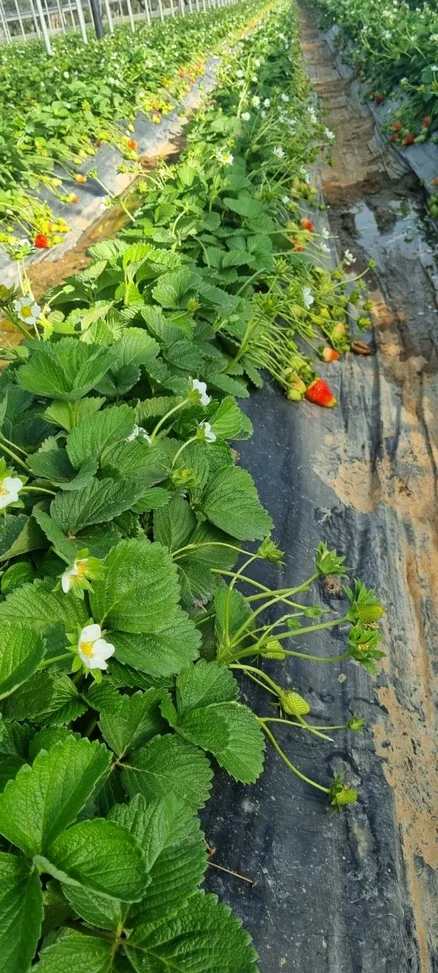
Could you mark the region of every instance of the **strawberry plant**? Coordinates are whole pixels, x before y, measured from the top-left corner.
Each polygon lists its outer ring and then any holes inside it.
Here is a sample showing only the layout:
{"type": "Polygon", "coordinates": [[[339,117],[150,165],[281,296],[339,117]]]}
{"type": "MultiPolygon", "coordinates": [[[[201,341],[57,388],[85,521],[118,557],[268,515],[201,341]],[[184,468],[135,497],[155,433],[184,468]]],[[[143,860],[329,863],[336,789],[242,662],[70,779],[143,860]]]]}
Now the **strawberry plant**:
{"type": "Polygon", "coordinates": [[[436,7],[427,2],[421,3],[405,0],[382,4],[381,0],[312,0],[311,5],[321,17],[321,23],[326,27],[336,24],[340,29],[339,41],[347,56],[358,69],[371,97],[380,106],[387,98],[400,103],[393,117],[393,122],[387,126],[390,140],[406,147],[429,140],[438,141],[438,17],[436,7]]]}
{"type": "MultiPolygon", "coordinates": [[[[312,718],[309,701],[289,682],[288,661],[297,657],[315,666],[350,659],[372,674],[381,655],[379,621],[383,611],[375,593],[358,580],[342,590],[346,560],[321,541],[307,579],[293,588],[254,579],[252,567],[261,560],[278,575],[284,556],[272,538],[274,526],[249,473],[238,465],[231,443],[252,435],[252,425],[237,403],[267,366],[287,391],[315,386],[312,366],[295,344],[295,336],[313,342],[317,329],[342,349],[347,337],[343,272],[326,273],[311,262],[316,231],[301,224],[296,200],[285,202],[298,142],[287,138],[289,103],[304,122],[310,111],[290,33],[290,5],[276,8],[231,52],[216,96],[190,125],[190,146],[177,166],[152,174],[138,219],[119,238],[94,246],[90,266],[58,288],[42,308],[34,301],[24,269],[25,247],[20,262],[24,292],[0,288],[2,312],[22,331],[23,343],[5,352],[9,362],[0,377],[0,873],[0,971],[21,973],[31,967],[44,973],[184,971],[188,973],[256,973],[257,957],[248,935],[228,908],[200,889],[209,856],[196,812],[208,801],[214,769],[220,768],[238,782],[253,784],[262,772],[267,741],[292,773],[314,787],[337,812],[358,800],[355,786],[338,774],[331,779],[311,780],[292,762],[280,740],[284,728],[309,733],[323,743],[337,730],[361,731],[363,718],[354,714],[347,726],[321,725],[312,718]],[[334,628],[343,632],[344,650],[336,655],[300,652],[298,638],[334,628]],[[316,586],[325,575],[338,578],[345,609],[339,616],[319,605],[316,586]],[[240,680],[258,683],[266,691],[266,707],[257,713],[240,700],[240,680]],[[241,130],[250,106],[261,107],[250,138],[241,130]],[[288,245],[289,218],[303,245],[303,255],[288,245]],[[264,659],[276,663],[275,677],[263,670],[264,659]],[[321,322],[311,320],[315,305],[321,322]]],[[[311,156],[323,138],[315,117],[311,156]]]]}
{"type": "Polygon", "coordinates": [[[68,229],[67,207],[77,202],[76,185],[87,181],[86,173],[79,171],[104,141],[119,148],[129,165],[138,159],[132,124],[139,110],[158,123],[204,70],[205,56],[219,48],[224,38],[232,36],[259,6],[252,0],[246,4],[181,18],[167,18],[158,24],[137,23],[135,34],[125,25],[100,41],[91,39],[86,46],[76,34],[67,34],[53,39],[54,57],[48,58],[40,41],[3,45],[0,54],[0,143],[1,147],[0,180],[0,242],[13,256],[15,246],[25,235],[31,245],[40,246],[37,239],[45,235],[48,247],[60,242],[68,229]],[[62,205],[63,219],[53,214],[51,202],[62,205]]]}

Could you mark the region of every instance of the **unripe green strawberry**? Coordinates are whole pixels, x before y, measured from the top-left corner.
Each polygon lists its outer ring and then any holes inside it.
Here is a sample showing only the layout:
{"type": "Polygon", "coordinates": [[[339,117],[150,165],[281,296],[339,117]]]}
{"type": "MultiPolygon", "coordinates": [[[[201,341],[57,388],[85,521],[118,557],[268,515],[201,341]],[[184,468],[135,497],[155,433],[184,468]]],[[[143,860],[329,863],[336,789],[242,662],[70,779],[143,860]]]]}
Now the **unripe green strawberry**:
{"type": "Polygon", "coordinates": [[[338,793],[335,796],[331,802],[337,806],[341,806],[354,803],[358,800],[358,792],[352,788],[345,785],[343,789],[338,793]]]}
{"type": "Polygon", "coordinates": [[[282,661],[286,659],[286,654],[283,649],[279,640],[277,638],[268,640],[264,649],[263,654],[265,658],[277,659],[282,661]]]}
{"type": "Polygon", "coordinates": [[[356,613],[358,617],[363,624],[370,624],[379,620],[383,614],[383,608],[378,604],[365,604],[356,603],[356,613]]]}
{"type": "Polygon", "coordinates": [[[279,698],[280,700],[281,707],[286,714],[296,716],[304,716],[310,712],[310,704],[299,694],[293,690],[283,690],[279,698]]]}

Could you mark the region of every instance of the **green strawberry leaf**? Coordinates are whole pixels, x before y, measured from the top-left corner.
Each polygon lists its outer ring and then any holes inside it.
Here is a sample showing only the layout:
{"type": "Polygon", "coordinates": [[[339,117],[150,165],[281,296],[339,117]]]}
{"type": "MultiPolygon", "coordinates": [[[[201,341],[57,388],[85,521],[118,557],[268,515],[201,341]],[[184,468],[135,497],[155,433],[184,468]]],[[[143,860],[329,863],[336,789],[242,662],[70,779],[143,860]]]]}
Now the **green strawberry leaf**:
{"type": "Polygon", "coordinates": [[[179,672],[198,657],[198,651],[201,641],[201,635],[193,620],[178,606],[164,628],[155,633],[143,633],[139,634],[122,632],[111,632],[111,638],[116,649],[117,660],[124,665],[129,665],[141,672],[147,673],[156,677],[166,677],[171,676],[179,672]]]}
{"type": "Polygon", "coordinates": [[[117,695],[117,709],[112,708],[107,712],[104,707],[100,716],[99,726],[105,740],[118,757],[123,757],[125,753],[140,746],[163,730],[165,726],[160,714],[159,704],[162,698],[162,691],[151,688],[145,692],[138,692],[131,696],[117,695]]]}
{"type": "Polygon", "coordinates": [[[130,902],[139,900],[143,894],[146,878],[146,870],[140,846],[124,827],[106,819],[95,818],[82,821],[60,834],[48,848],[45,855],[35,857],[36,862],[64,883],[82,886],[104,896],[130,902]]]}
{"type": "Polygon", "coordinates": [[[31,358],[17,370],[17,379],[21,387],[36,394],[71,402],[81,398],[94,387],[110,367],[114,357],[114,349],[80,342],[76,338],[66,337],[55,343],[36,343],[32,347],[31,358]]]}
{"type": "Polygon", "coordinates": [[[129,762],[122,765],[122,777],[129,794],[134,797],[138,793],[142,794],[148,802],[172,792],[183,799],[193,810],[204,805],[209,795],[212,773],[208,760],[200,750],[176,735],[167,734],[155,738],[135,752],[130,755],[129,762]]]}
{"type": "Polygon", "coordinates": [[[239,540],[251,540],[262,539],[273,530],[273,523],[267,511],[261,506],[255,485],[249,473],[243,469],[227,466],[217,471],[209,481],[202,497],[201,506],[205,515],[213,524],[239,540]]]}
{"type": "Polygon", "coordinates": [[[108,770],[111,760],[110,754],[106,747],[96,742],[91,743],[85,738],[78,740],[71,734],[64,742],[56,744],[49,752],[41,751],[35,759],[32,767],[25,765],[19,771],[15,779],[9,782],[0,798],[0,831],[11,843],[16,845],[27,855],[32,856],[45,850],[68,824],[72,823],[96,787],[108,770]]]}
{"type": "Polygon", "coordinates": [[[153,520],[154,526],[154,538],[171,551],[175,551],[185,545],[196,526],[196,518],[188,503],[183,497],[175,495],[166,506],[155,511],[153,520]]]}
{"type": "Polygon", "coordinates": [[[45,644],[42,635],[29,626],[23,625],[18,622],[7,622],[0,618],[0,699],[12,693],[35,672],[45,653],[45,644]]]}
{"type": "Polygon", "coordinates": [[[29,968],[39,939],[43,912],[42,897],[42,890],[37,870],[32,862],[1,852],[0,857],[0,968],[5,973],[25,973],[29,968]]]}
{"type": "Polygon", "coordinates": [[[97,460],[105,449],[121,441],[125,440],[132,434],[134,427],[134,412],[128,405],[124,404],[120,406],[113,406],[88,417],[73,429],[67,439],[66,450],[73,467],[79,469],[85,461],[91,458],[97,460]]]}
{"type": "Polygon", "coordinates": [[[207,848],[198,819],[181,799],[171,793],[148,804],[142,796],[138,795],[127,805],[117,805],[110,811],[110,818],[125,826],[136,839],[142,849],[150,881],[140,903],[130,907],[129,926],[160,919],[163,914],[170,913],[183,904],[201,882],[207,866],[207,848]]]}
{"type": "Polygon", "coordinates": [[[41,952],[39,961],[35,967],[38,973],[111,973],[119,968],[114,963],[113,945],[110,941],[70,930],[64,930],[54,943],[44,948],[41,952]]]}
{"type": "Polygon", "coordinates": [[[257,957],[248,933],[242,929],[240,921],[227,906],[218,904],[216,896],[198,892],[191,896],[186,905],[174,915],[163,916],[155,922],[146,923],[135,929],[125,949],[134,970],[138,973],[171,973],[213,973],[257,973],[257,957]]]}
{"type": "Polygon", "coordinates": [[[179,598],[179,589],[176,569],[168,551],[159,544],[150,542],[145,539],[124,540],[113,548],[107,556],[105,562],[106,571],[104,577],[94,582],[90,600],[93,618],[100,623],[115,630],[134,633],[146,632],[151,633],[159,632],[167,625],[175,612],[179,598]]]}

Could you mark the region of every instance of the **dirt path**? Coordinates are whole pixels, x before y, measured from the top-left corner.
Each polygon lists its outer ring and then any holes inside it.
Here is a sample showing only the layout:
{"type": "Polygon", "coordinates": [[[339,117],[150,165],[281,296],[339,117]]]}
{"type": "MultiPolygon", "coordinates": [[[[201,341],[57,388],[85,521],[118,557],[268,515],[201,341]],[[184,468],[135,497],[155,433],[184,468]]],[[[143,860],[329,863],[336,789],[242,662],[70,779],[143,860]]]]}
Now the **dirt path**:
{"type": "MultiPolygon", "coordinates": [[[[259,949],[261,973],[438,973],[436,910],[437,871],[436,816],[438,797],[434,736],[436,688],[432,659],[438,643],[436,465],[438,461],[438,367],[437,266],[421,222],[418,192],[380,148],[369,113],[337,70],[332,55],[307,14],[302,11],[302,47],[308,73],[326,111],[326,123],[338,135],[332,165],[323,164],[320,172],[333,233],[338,235],[340,252],[348,247],[358,258],[352,270],[360,272],[372,256],[378,265],[369,280],[373,304],[373,341],[377,354],[361,359],[351,354],[324,371],[338,396],[340,408],[324,412],[304,403],[294,409],[269,381],[245,405],[254,423],[254,437],[241,445],[242,464],[251,471],[276,525],[276,539],[288,558],[280,577],[264,579],[286,586],[298,584],[311,572],[314,550],[321,539],[345,554],[353,575],[376,587],[385,604],[384,632],[387,657],[375,682],[352,663],[325,666],[296,661],[285,670],[274,663],[268,666],[273,678],[304,693],[323,723],[345,723],[355,711],[365,716],[367,728],[362,734],[336,735],[334,744],[321,745],[287,729],[281,741],[290,759],[307,775],[326,783],[334,771],[342,770],[360,791],[360,805],[339,818],[332,817],[319,793],[292,777],[272,752],[267,753],[266,771],[256,787],[244,789],[218,774],[205,818],[206,831],[217,850],[217,862],[258,881],[254,889],[210,871],[208,887],[224,896],[243,918],[259,949]]],[[[298,649],[320,655],[337,654],[345,648],[344,634],[316,634],[298,649]]],[[[267,712],[263,694],[252,688],[247,693],[256,712],[267,712]]],[[[322,607],[340,608],[336,597],[321,585],[319,594],[322,607]]]]}

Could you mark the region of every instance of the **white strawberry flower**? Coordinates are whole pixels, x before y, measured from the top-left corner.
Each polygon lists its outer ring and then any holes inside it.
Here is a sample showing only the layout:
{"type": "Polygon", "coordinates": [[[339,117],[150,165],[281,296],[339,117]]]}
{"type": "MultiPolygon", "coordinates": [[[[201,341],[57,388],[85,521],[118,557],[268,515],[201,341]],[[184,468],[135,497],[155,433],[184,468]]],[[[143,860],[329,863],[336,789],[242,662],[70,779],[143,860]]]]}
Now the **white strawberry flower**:
{"type": "Polygon", "coordinates": [[[310,309],[310,308],[314,302],[314,298],[310,287],[303,287],[303,299],[306,309],[310,309]]]}
{"type": "Polygon", "coordinates": [[[353,253],[349,250],[347,248],[344,253],[344,260],[347,265],[348,266],[355,262],[355,257],[353,253]]]}
{"type": "Polygon", "coordinates": [[[14,309],[19,319],[25,323],[32,325],[35,325],[41,313],[41,308],[32,297],[22,297],[15,301],[14,302],[14,309]]]}
{"type": "Polygon", "coordinates": [[[81,578],[85,577],[88,562],[87,558],[75,560],[72,567],[64,572],[61,577],[61,586],[64,593],[68,593],[72,586],[73,580],[77,578],[81,578]]]}
{"type": "Polygon", "coordinates": [[[199,430],[201,434],[200,438],[202,438],[206,441],[211,443],[216,441],[217,437],[212,428],[211,424],[207,421],[202,421],[199,425],[199,430]]]}
{"type": "Polygon", "coordinates": [[[141,426],[135,424],[132,433],[127,437],[126,441],[128,442],[133,441],[137,439],[144,439],[149,445],[152,441],[151,438],[145,429],[141,426]]]}
{"type": "Polygon", "coordinates": [[[282,147],[274,147],[273,152],[276,157],[280,159],[284,158],[285,154],[285,153],[282,147]]]}
{"type": "Polygon", "coordinates": [[[288,205],[290,202],[290,198],[288,195],[284,195],[282,198],[282,202],[284,205],[288,205]]]}
{"type": "Polygon", "coordinates": [[[251,79],[252,82],[256,84],[258,83],[258,79],[257,75],[253,75],[251,79]]]}
{"type": "Polygon", "coordinates": [[[22,480],[18,477],[5,476],[0,482],[0,509],[7,507],[11,503],[17,502],[19,493],[23,486],[22,480]]]}
{"type": "Polygon", "coordinates": [[[260,98],[258,95],[254,95],[251,99],[251,105],[258,108],[260,105],[260,98]]]}
{"type": "Polygon", "coordinates": [[[102,638],[102,631],[100,625],[93,623],[86,626],[82,629],[80,634],[77,648],[78,654],[81,660],[88,669],[96,669],[107,670],[107,659],[115,653],[115,646],[102,638]]]}
{"type": "Polygon", "coordinates": [[[211,398],[207,393],[207,386],[205,382],[200,381],[197,379],[191,379],[191,387],[190,391],[198,394],[199,400],[201,404],[205,407],[209,405],[211,398]]]}
{"type": "Polygon", "coordinates": [[[336,137],[335,133],[330,130],[327,126],[324,130],[325,135],[329,141],[333,141],[337,138],[336,137]]]}
{"type": "Polygon", "coordinates": [[[236,75],[238,78],[242,78],[244,73],[244,72],[240,69],[236,71],[236,75]]]}
{"type": "Polygon", "coordinates": [[[249,121],[251,117],[250,113],[248,112],[243,112],[241,115],[241,119],[244,121],[249,121]]]}
{"type": "Polygon", "coordinates": [[[320,244],[320,250],[325,254],[330,255],[331,251],[328,245],[324,242],[320,244]]]}
{"type": "Polygon", "coordinates": [[[263,102],[263,104],[265,108],[269,108],[271,103],[269,98],[265,98],[263,102]]]}
{"type": "Polygon", "coordinates": [[[222,149],[217,152],[217,157],[220,162],[224,165],[231,165],[234,160],[233,154],[229,152],[224,149],[222,149]]]}
{"type": "Polygon", "coordinates": [[[288,95],[284,93],[281,94],[281,99],[284,103],[288,103],[289,101],[290,100],[288,95]]]}
{"type": "Polygon", "coordinates": [[[321,232],[321,237],[322,235],[323,239],[329,239],[330,237],[330,233],[328,229],[324,227],[321,232]]]}

